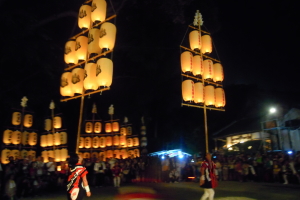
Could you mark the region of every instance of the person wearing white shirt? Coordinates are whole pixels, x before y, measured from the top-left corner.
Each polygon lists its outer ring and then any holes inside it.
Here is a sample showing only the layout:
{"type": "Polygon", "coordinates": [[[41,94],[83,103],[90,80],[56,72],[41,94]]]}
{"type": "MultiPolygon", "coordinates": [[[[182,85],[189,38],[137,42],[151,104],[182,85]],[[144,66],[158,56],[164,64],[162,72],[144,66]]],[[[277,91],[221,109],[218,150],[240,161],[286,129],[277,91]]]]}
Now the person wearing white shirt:
{"type": "Polygon", "coordinates": [[[99,157],[101,158],[97,158],[96,163],[94,165],[95,182],[96,189],[98,187],[103,187],[104,185],[105,179],[105,175],[104,173],[106,169],[106,165],[105,164],[102,160],[103,157],[99,157]]]}

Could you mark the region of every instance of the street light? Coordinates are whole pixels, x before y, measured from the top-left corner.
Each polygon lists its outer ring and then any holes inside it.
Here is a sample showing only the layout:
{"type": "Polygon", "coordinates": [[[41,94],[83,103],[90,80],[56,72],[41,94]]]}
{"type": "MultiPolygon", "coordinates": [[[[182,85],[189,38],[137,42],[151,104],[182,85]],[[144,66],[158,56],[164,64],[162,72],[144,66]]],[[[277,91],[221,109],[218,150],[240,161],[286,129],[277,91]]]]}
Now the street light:
{"type": "Polygon", "coordinates": [[[269,112],[272,114],[276,112],[277,111],[276,108],[272,107],[273,108],[270,108],[269,112]]]}
{"type": "Polygon", "coordinates": [[[182,83],[182,91],[183,101],[182,106],[186,106],[199,108],[203,108],[204,112],[205,139],[206,145],[206,152],[209,152],[208,143],[207,112],[206,114],[206,109],[221,111],[225,111],[224,107],[225,105],[225,95],[222,84],[224,77],[223,68],[220,61],[207,55],[212,52],[212,40],[209,32],[201,30],[203,22],[201,13],[197,9],[193,24],[195,26],[189,26],[192,30],[189,35],[190,49],[181,45],[180,46],[184,51],[181,55],[182,83]],[[205,34],[201,37],[201,33],[205,34]]]}

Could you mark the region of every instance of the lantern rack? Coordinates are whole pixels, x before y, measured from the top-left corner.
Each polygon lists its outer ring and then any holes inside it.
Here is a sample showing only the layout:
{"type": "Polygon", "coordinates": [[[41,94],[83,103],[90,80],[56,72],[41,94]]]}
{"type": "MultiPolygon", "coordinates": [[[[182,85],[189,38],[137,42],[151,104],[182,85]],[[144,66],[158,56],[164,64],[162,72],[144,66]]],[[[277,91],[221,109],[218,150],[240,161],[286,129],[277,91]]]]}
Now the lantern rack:
{"type": "Polygon", "coordinates": [[[63,102],[67,102],[66,101],[82,97],[93,94],[108,90],[110,90],[110,87],[105,87],[107,88],[104,88],[93,91],[79,95],[67,98],[62,99],[59,101],[63,102]]]}
{"type": "MultiPolygon", "coordinates": [[[[199,29],[190,25],[187,27],[193,28],[191,29],[199,30],[199,29]]],[[[203,30],[200,31],[202,32],[210,35],[210,33],[203,30]]]]}
{"type": "MultiPolygon", "coordinates": [[[[192,52],[201,56],[201,53],[198,52],[188,48],[180,45],[180,48],[182,48],[188,51],[192,52]]],[[[208,59],[210,59],[216,62],[220,63],[222,62],[216,59],[211,57],[204,54],[202,54],[202,56],[208,59]]]]}
{"type": "MultiPolygon", "coordinates": [[[[191,104],[185,103],[180,104],[183,106],[193,107],[200,108],[205,108],[204,106],[191,104]]],[[[206,106],[206,110],[207,109],[212,110],[222,111],[226,111],[225,110],[224,108],[218,108],[206,106]]]]}
{"type": "MultiPolygon", "coordinates": [[[[182,73],[182,76],[184,76],[188,78],[194,79],[202,82],[203,81],[202,78],[198,77],[200,78],[193,76],[192,76],[185,74],[182,73]]],[[[211,84],[217,86],[222,87],[222,84],[220,84],[216,82],[212,81],[204,80],[205,83],[211,84]]]]}

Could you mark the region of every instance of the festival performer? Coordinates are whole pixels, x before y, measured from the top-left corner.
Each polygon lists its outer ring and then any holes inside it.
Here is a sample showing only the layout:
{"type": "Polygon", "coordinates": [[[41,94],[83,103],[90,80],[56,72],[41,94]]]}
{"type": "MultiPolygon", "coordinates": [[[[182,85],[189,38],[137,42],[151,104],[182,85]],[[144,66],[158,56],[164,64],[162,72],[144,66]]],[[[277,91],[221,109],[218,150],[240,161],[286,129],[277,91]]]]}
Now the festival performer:
{"type": "Polygon", "coordinates": [[[214,199],[214,195],[215,193],[213,188],[217,187],[217,172],[215,163],[211,160],[211,155],[210,153],[206,153],[206,158],[203,162],[201,166],[201,170],[200,185],[203,189],[204,187],[204,193],[201,198],[200,200],[205,200],[207,199],[212,200],[214,199]]]}
{"type": "Polygon", "coordinates": [[[82,200],[85,192],[88,197],[92,196],[90,190],[86,176],[88,172],[84,166],[83,167],[82,162],[83,158],[77,154],[70,154],[69,163],[70,170],[70,174],[68,178],[67,190],[67,194],[68,200],[82,200]]]}

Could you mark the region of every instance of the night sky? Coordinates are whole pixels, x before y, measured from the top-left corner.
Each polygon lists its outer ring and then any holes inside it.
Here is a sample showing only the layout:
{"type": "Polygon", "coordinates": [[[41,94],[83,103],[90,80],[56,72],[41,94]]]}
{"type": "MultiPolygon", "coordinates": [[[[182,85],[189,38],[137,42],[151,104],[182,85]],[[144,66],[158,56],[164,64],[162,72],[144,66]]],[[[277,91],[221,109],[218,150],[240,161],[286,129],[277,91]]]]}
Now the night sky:
{"type": "MultiPolygon", "coordinates": [[[[212,56],[220,60],[224,68],[225,79],[223,83],[227,101],[226,112],[212,111],[208,113],[209,128],[210,132],[216,131],[232,121],[257,109],[261,112],[268,103],[276,104],[287,103],[286,108],[299,105],[300,90],[298,81],[299,73],[298,61],[299,47],[299,17],[295,1],[287,0],[271,1],[197,0],[112,0],[113,8],[108,0],[108,17],[116,13],[117,38],[113,54],[114,70],[113,84],[110,91],[103,92],[102,95],[97,94],[85,99],[84,118],[88,119],[91,115],[92,104],[96,103],[98,107],[98,117],[104,120],[109,120],[108,108],[112,103],[115,108],[114,118],[123,120],[124,116],[128,117],[130,123],[134,124],[134,131],[139,132],[140,120],[144,115],[148,130],[149,143],[154,148],[165,148],[193,146],[193,150],[197,149],[195,143],[203,144],[203,113],[201,109],[181,107],[180,44],[188,47],[188,37],[184,37],[188,27],[193,21],[194,14],[198,9],[202,13],[204,24],[203,30],[211,32],[215,48],[212,56]]],[[[72,36],[80,32],[77,23],[77,15],[83,0],[60,0],[42,1],[38,0],[18,1],[0,0],[1,17],[1,52],[0,62],[2,71],[1,86],[1,127],[8,127],[11,119],[10,114],[13,108],[20,108],[20,100],[25,95],[29,100],[27,109],[35,112],[35,129],[42,130],[44,118],[50,115],[49,104],[52,99],[56,104],[55,112],[62,115],[65,120],[64,126],[70,134],[76,135],[80,100],[74,100],[64,103],[60,103],[59,87],[61,74],[66,66],[63,59],[64,43],[72,36]]]]}

